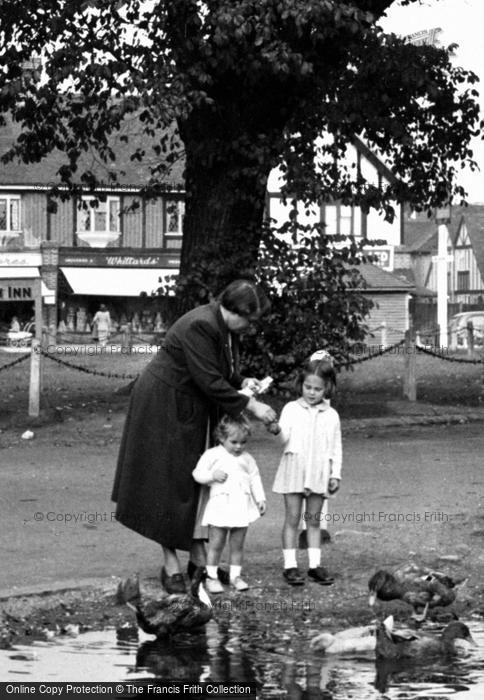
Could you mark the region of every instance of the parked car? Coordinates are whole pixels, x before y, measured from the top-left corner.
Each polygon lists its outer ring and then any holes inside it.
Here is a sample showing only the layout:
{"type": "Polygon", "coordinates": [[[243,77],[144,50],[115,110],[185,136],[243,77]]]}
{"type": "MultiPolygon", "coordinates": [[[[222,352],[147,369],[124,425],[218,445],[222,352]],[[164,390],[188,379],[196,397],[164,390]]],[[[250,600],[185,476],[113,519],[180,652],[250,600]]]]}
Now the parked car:
{"type": "Polygon", "coordinates": [[[467,347],[467,326],[471,321],[473,326],[474,345],[483,345],[484,335],[484,310],[480,311],[471,311],[458,313],[451,318],[449,322],[449,331],[451,340],[451,344],[463,347],[467,347]]]}

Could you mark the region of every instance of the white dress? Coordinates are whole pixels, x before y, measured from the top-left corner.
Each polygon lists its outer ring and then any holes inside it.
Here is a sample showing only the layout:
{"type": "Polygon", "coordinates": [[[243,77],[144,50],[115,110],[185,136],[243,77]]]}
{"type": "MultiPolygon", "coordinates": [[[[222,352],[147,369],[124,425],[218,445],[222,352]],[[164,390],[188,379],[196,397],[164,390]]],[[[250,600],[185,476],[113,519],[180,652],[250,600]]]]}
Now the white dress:
{"type": "Polygon", "coordinates": [[[209,525],[228,528],[245,527],[261,516],[256,503],[265,500],[265,495],[257,465],[253,457],[245,451],[239,456],[231,455],[221,444],[205,451],[199,460],[193,474],[194,479],[199,483],[210,486],[210,492],[201,523],[204,526],[209,525]],[[222,483],[213,481],[213,475],[216,469],[221,469],[227,473],[227,479],[222,483]]]}
{"type": "Polygon", "coordinates": [[[273,491],[277,493],[302,493],[307,489],[316,494],[327,495],[328,482],[331,477],[341,479],[342,452],[340,420],[337,412],[325,401],[315,406],[311,406],[301,398],[285,405],[281,413],[279,424],[281,428],[280,438],[284,445],[284,451],[274,480],[273,491]]]}

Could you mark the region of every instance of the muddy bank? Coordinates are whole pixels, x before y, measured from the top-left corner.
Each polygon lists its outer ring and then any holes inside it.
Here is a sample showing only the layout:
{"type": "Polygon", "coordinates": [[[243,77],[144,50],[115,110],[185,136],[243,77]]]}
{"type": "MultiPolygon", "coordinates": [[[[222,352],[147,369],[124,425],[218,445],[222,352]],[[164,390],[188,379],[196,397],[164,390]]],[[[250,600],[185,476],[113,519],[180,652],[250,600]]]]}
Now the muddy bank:
{"type": "MultiPolygon", "coordinates": [[[[229,620],[247,628],[254,624],[273,630],[279,626],[287,627],[289,618],[293,631],[307,639],[322,629],[333,630],[348,626],[368,623],[377,616],[392,613],[397,620],[407,620],[411,610],[402,602],[380,603],[373,610],[368,606],[367,587],[368,578],[378,565],[378,556],[374,556],[374,564],[360,568],[350,553],[346,553],[346,562],[336,574],[336,583],[330,587],[322,587],[310,582],[301,588],[293,588],[280,582],[280,568],[260,562],[256,567],[259,575],[251,577],[252,588],[244,594],[232,593],[228,590],[220,596],[212,596],[215,621],[223,625],[229,620]]],[[[27,644],[36,640],[48,640],[63,636],[76,636],[90,630],[112,628],[135,631],[136,625],[133,612],[117,600],[117,580],[111,580],[103,585],[39,595],[9,597],[0,601],[0,648],[10,648],[18,643],[27,644]]],[[[479,554],[477,546],[474,552],[472,547],[458,561],[446,562],[434,556],[426,561],[413,559],[420,564],[433,565],[457,578],[467,577],[465,582],[459,586],[456,602],[448,608],[437,608],[429,613],[429,620],[447,622],[455,615],[464,619],[484,619],[484,580],[482,564],[473,565],[479,554]]],[[[154,595],[161,589],[154,577],[142,581],[143,593],[154,595]]],[[[324,547],[327,562],[334,559],[328,552],[335,546],[331,544],[324,547]]],[[[342,550],[339,546],[337,556],[341,563],[342,550]]],[[[368,552],[359,554],[368,559],[368,552]]]]}

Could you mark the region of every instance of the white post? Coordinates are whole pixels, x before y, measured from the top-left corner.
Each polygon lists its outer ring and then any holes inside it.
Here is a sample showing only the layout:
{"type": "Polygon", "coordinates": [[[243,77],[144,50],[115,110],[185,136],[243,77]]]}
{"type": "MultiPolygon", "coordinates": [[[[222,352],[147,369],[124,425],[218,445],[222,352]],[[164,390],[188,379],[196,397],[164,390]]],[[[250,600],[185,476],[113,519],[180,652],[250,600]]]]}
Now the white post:
{"type": "Polygon", "coordinates": [[[387,346],[387,326],[385,321],[383,321],[380,328],[381,332],[381,345],[384,350],[387,346]]]}
{"type": "Polygon", "coordinates": [[[41,340],[34,338],[31,345],[30,379],[29,392],[29,402],[28,415],[34,417],[38,417],[40,413],[40,393],[41,371],[41,340]]]}
{"type": "Polygon", "coordinates": [[[447,308],[448,290],[447,265],[448,261],[447,252],[448,230],[445,224],[439,222],[438,229],[438,245],[437,268],[437,319],[440,334],[439,343],[441,348],[447,348],[448,322],[447,308]]]}

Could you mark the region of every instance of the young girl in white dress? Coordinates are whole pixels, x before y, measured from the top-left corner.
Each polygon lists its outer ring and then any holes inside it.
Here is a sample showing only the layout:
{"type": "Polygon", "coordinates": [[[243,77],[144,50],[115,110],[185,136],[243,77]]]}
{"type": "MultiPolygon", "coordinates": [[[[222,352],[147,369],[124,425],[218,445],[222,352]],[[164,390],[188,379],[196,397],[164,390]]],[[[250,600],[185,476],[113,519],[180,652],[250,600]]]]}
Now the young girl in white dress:
{"type": "Polygon", "coordinates": [[[340,421],[338,414],[330,405],[336,386],[336,376],[330,355],[316,352],[302,369],[297,382],[300,398],[285,405],[281,413],[279,423],[271,427],[271,432],[279,435],[285,449],[274,481],[273,491],[284,495],[285,515],[282,536],[284,567],[283,576],[290,585],[304,585],[306,579],[298,568],[296,555],[301,513],[304,504],[304,518],[306,522],[309,564],[308,578],[321,585],[329,585],[335,581],[321,565],[321,539],[320,528],[324,499],[338,490],[341,477],[342,453],[340,421]]]}
{"type": "Polygon", "coordinates": [[[214,432],[218,445],[205,451],[199,460],[192,476],[198,483],[210,486],[210,491],[201,522],[202,526],[209,526],[209,540],[207,552],[207,573],[206,588],[209,593],[221,593],[224,589],[217,577],[217,568],[228,536],[230,551],[229,559],[230,567],[230,584],[238,591],[247,590],[249,586],[241,577],[243,550],[248,525],[265,513],[266,505],[265,495],[257,465],[254,459],[245,449],[251,430],[249,423],[245,417],[234,418],[226,416],[221,419],[214,432]]]}

